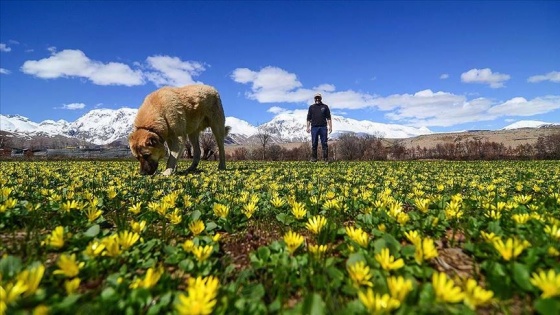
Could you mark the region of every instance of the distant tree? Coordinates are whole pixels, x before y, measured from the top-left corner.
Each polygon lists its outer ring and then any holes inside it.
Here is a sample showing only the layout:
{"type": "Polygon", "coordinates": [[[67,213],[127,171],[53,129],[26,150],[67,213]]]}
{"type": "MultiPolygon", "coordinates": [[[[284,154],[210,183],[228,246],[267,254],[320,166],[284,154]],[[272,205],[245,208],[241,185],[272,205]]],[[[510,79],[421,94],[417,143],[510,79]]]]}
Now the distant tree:
{"type": "Polygon", "coordinates": [[[275,144],[268,146],[268,153],[269,159],[275,161],[284,160],[284,149],[279,145],[275,144]]]}
{"type": "Polygon", "coordinates": [[[203,160],[207,160],[215,154],[217,147],[214,136],[208,129],[206,130],[200,134],[199,139],[200,146],[202,151],[202,158],[203,160]]]}
{"type": "Polygon", "coordinates": [[[256,136],[261,146],[262,160],[266,160],[266,148],[270,141],[271,141],[272,135],[272,134],[269,129],[262,125],[260,125],[257,130],[257,132],[256,136]]]}

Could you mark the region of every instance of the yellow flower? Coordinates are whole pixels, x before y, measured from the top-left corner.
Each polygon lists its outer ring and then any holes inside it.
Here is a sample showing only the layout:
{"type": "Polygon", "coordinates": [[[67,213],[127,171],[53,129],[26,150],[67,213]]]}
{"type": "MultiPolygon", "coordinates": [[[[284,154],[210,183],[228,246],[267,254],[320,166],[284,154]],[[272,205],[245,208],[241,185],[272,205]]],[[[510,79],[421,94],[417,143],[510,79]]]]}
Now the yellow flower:
{"type": "Polygon", "coordinates": [[[316,256],[320,256],[325,253],[328,249],[328,246],[326,245],[312,245],[314,244],[308,246],[309,253],[310,252],[316,256]]]}
{"type": "Polygon", "coordinates": [[[135,244],[139,239],[140,237],[138,233],[131,232],[127,231],[124,231],[118,234],[118,241],[121,248],[125,250],[129,248],[135,244]]]}
{"type": "Polygon", "coordinates": [[[358,295],[359,299],[369,312],[369,314],[389,314],[393,310],[399,308],[401,304],[398,300],[393,298],[388,294],[382,294],[374,293],[372,289],[368,288],[366,292],[359,292],[358,295]]]}
{"type": "Polygon", "coordinates": [[[531,201],[532,197],[533,196],[527,195],[515,195],[513,199],[515,202],[520,204],[525,205],[531,201]]]}
{"type": "Polygon", "coordinates": [[[73,200],[71,201],[67,201],[67,202],[62,204],[61,209],[61,210],[65,212],[69,212],[73,209],[75,209],[79,206],[77,201],[73,200]]]}
{"type": "Polygon", "coordinates": [[[413,282],[409,279],[405,279],[401,276],[396,277],[388,277],[387,282],[388,286],[391,296],[402,303],[406,298],[406,297],[413,287],[413,282]]]}
{"type": "MultiPolygon", "coordinates": [[[[32,315],[48,315],[49,311],[49,308],[45,305],[39,305],[33,309],[32,315]]],[[[1,311],[0,313],[1,315],[1,311]]]]}
{"type": "Polygon", "coordinates": [[[318,215],[311,218],[310,217],[307,224],[306,222],[306,228],[311,232],[314,234],[319,234],[320,232],[326,224],[327,222],[326,218],[320,215],[318,215]]]}
{"type": "Polygon", "coordinates": [[[422,239],[420,235],[417,230],[413,230],[404,233],[407,239],[414,245],[415,245],[420,242],[421,242],[422,239]]]}
{"type": "Polygon", "coordinates": [[[422,212],[422,213],[426,213],[428,212],[430,203],[430,199],[423,199],[417,198],[415,199],[414,200],[414,204],[418,210],[422,212]]]}
{"type": "Polygon", "coordinates": [[[213,248],[210,244],[205,246],[194,246],[192,250],[192,252],[196,258],[199,262],[205,261],[211,255],[213,248]]]}
{"type": "Polygon", "coordinates": [[[493,210],[489,210],[484,213],[485,216],[492,219],[497,220],[501,218],[502,214],[500,211],[493,210]]]}
{"type": "Polygon", "coordinates": [[[559,226],[554,224],[555,225],[546,225],[544,229],[545,233],[549,235],[554,239],[560,240],[560,228],[559,226]]]}
{"type": "Polygon", "coordinates": [[[205,228],[205,224],[200,220],[194,220],[196,221],[192,221],[188,226],[190,231],[196,236],[203,232],[205,228]]]}
{"type": "Polygon", "coordinates": [[[347,226],[345,229],[346,233],[349,237],[352,240],[362,247],[366,248],[368,244],[369,240],[369,235],[360,228],[355,228],[351,226],[347,226]]]}
{"type": "Polygon", "coordinates": [[[35,293],[41,281],[44,274],[45,268],[41,263],[33,268],[27,269],[18,274],[17,279],[18,281],[22,281],[27,287],[25,294],[25,296],[29,296],[35,293]]]}
{"type": "Polygon", "coordinates": [[[560,256],[560,251],[559,251],[555,248],[553,246],[549,246],[547,250],[548,255],[553,257],[557,257],[560,256]]]}
{"type": "Polygon", "coordinates": [[[144,220],[140,222],[132,221],[130,223],[132,231],[136,233],[140,233],[144,231],[146,227],[146,221],[144,220]]]}
{"type": "Polygon", "coordinates": [[[187,294],[179,294],[175,308],[178,313],[182,315],[207,315],[211,314],[216,304],[216,298],[218,293],[219,285],[217,278],[210,276],[211,277],[203,278],[199,277],[194,279],[190,278],[188,282],[187,294]]]}
{"type": "Polygon", "coordinates": [[[241,211],[248,219],[251,218],[255,211],[258,210],[258,207],[256,202],[251,202],[249,203],[244,205],[242,210],[241,211]]]}
{"type": "Polygon", "coordinates": [[[186,240],[183,244],[182,246],[185,251],[188,252],[192,251],[192,250],[194,247],[195,246],[193,240],[186,240]]]}
{"type": "Polygon", "coordinates": [[[551,269],[546,272],[541,270],[537,273],[533,273],[530,282],[535,286],[539,288],[543,292],[541,296],[543,298],[549,298],[557,296],[560,296],[560,273],[557,275],[554,269],[551,269]]]}
{"type": "Polygon", "coordinates": [[[457,303],[463,300],[464,294],[460,287],[455,286],[454,282],[450,279],[448,279],[446,273],[434,272],[432,276],[432,283],[436,297],[436,300],[440,302],[457,303]]]}
{"type": "Polygon", "coordinates": [[[498,239],[501,238],[493,233],[494,232],[488,233],[484,232],[486,231],[481,231],[481,235],[483,239],[487,242],[493,242],[493,241],[498,239]]]}
{"type": "Polygon", "coordinates": [[[222,234],[218,233],[217,233],[212,237],[212,241],[215,242],[219,242],[222,236],[222,234]]]}
{"type": "Polygon", "coordinates": [[[89,206],[84,210],[89,222],[92,222],[96,220],[103,212],[96,207],[94,206],[89,206]]]}
{"type": "Polygon", "coordinates": [[[80,285],[80,278],[77,277],[70,280],[66,280],[64,283],[64,287],[67,294],[68,295],[70,295],[76,292],[80,285]]]}
{"type": "Polygon", "coordinates": [[[286,204],[286,201],[284,199],[277,196],[271,200],[271,204],[276,208],[280,208],[286,204]]]}
{"type": "Polygon", "coordinates": [[[181,223],[182,219],[179,209],[175,209],[174,211],[168,214],[166,214],[166,216],[169,220],[171,224],[176,225],[180,223],[181,223]]]}
{"type": "Polygon", "coordinates": [[[398,213],[398,215],[396,217],[397,222],[402,225],[405,225],[410,219],[409,215],[407,213],[401,212],[402,213],[398,213]]]}
{"type": "Polygon", "coordinates": [[[379,224],[377,227],[378,230],[384,232],[386,232],[386,228],[385,224],[379,224]]]}
{"type": "Polygon", "coordinates": [[[42,244],[45,244],[52,247],[59,249],[63,247],[64,245],[64,227],[60,226],[57,226],[51,233],[42,244]]]}
{"type": "Polygon", "coordinates": [[[84,266],[84,262],[78,263],[76,260],[76,255],[74,254],[70,255],[66,254],[62,254],[58,260],[57,265],[60,269],[54,271],[53,274],[62,274],[67,277],[70,278],[76,277],[78,275],[80,268],[84,266]]]}
{"type": "Polygon", "coordinates": [[[424,238],[424,239],[416,244],[415,245],[415,259],[416,261],[419,265],[423,263],[423,261],[438,257],[438,253],[434,243],[432,239],[428,238],[424,238]]]}
{"type": "Polygon", "coordinates": [[[353,281],[354,285],[358,287],[361,285],[372,287],[373,283],[369,280],[373,277],[372,276],[370,268],[364,261],[359,261],[347,267],[348,272],[352,281],[353,281]]]}
{"type": "Polygon", "coordinates": [[[501,239],[497,239],[493,241],[493,245],[495,249],[499,252],[504,260],[508,261],[520,255],[526,248],[530,246],[530,244],[527,240],[522,241],[516,238],[508,238],[505,244],[501,239]]]}
{"type": "Polygon", "coordinates": [[[93,241],[89,243],[84,251],[84,254],[90,257],[96,257],[100,255],[101,255],[105,248],[104,244],[98,241],[93,241]]]}
{"type": "Polygon", "coordinates": [[[475,310],[479,306],[486,304],[491,301],[493,296],[493,292],[489,290],[484,289],[477,284],[476,280],[472,279],[468,279],[466,285],[464,296],[464,304],[468,306],[470,309],[475,310]]]}
{"type": "Polygon", "coordinates": [[[130,206],[128,210],[134,214],[136,214],[140,213],[142,204],[143,203],[139,202],[135,204],[131,206],[130,206]]]}
{"type": "Polygon", "coordinates": [[[113,199],[115,198],[117,194],[116,187],[114,186],[110,186],[107,190],[107,195],[109,199],[113,199]]]}
{"type": "Polygon", "coordinates": [[[304,204],[299,202],[294,202],[292,205],[291,213],[298,219],[301,219],[306,215],[307,211],[304,204]]]}
{"type": "Polygon", "coordinates": [[[518,224],[524,224],[530,219],[530,215],[528,214],[514,214],[513,216],[512,214],[512,219],[518,224]]]}
{"type": "Polygon", "coordinates": [[[144,288],[148,289],[154,287],[152,286],[156,285],[164,271],[164,270],[163,266],[159,266],[157,269],[151,268],[148,269],[143,279],[136,279],[131,283],[130,288],[134,289],[139,288],[144,288]]]}
{"type": "Polygon", "coordinates": [[[215,215],[221,218],[226,218],[229,212],[229,207],[225,205],[217,203],[215,203],[213,207],[213,211],[215,215]]]}
{"type": "Polygon", "coordinates": [[[119,239],[118,235],[114,234],[109,236],[108,236],[101,240],[101,245],[105,246],[105,250],[104,254],[110,257],[115,257],[121,254],[121,248],[119,244],[119,239]]]}
{"type": "Polygon", "coordinates": [[[23,281],[19,280],[14,283],[8,283],[4,286],[5,285],[0,285],[0,314],[6,314],[7,306],[11,304],[17,300],[23,293],[25,293],[28,288],[26,284],[23,281]]]}
{"type": "Polygon", "coordinates": [[[400,258],[395,261],[395,257],[391,255],[389,249],[387,248],[383,248],[380,253],[379,253],[375,255],[375,259],[381,266],[384,270],[390,270],[402,268],[404,265],[404,261],[400,258]]]}
{"type": "Polygon", "coordinates": [[[284,236],[284,240],[288,249],[289,253],[291,254],[302,244],[304,240],[303,236],[300,235],[292,231],[288,231],[284,236]]]}
{"type": "Polygon", "coordinates": [[[322,207],[325,210],[339,210],[341,209],[341,205],[339,199],[330,199],[325,202],[322,207]]]}

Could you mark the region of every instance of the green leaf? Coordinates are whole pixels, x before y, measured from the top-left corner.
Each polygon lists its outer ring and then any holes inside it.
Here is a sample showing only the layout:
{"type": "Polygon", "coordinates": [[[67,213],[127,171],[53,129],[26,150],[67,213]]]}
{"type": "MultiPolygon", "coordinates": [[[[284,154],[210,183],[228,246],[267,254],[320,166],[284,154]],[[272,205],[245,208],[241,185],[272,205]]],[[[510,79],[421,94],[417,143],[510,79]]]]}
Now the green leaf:
{"type": "Polygon", "coordinates": [[[314,293],[310,295],[307,295],[303,301],[302,310],[302,314],[315,315],[320,315],[325,314],[325,303],[320,295],[316,293],[314,293]]]}
{"type": "Polygon", "coordinates": [[[209,232],[217,228],[219,226],[213,221],[211,221],[207,223],[205,229],[208,233],[209,232]]]}
{"type": "Polygon", "coordinates": [[[3,279],[11,278],[15,276],[22,268],[22,263],[20,258],[13,256],[6,256],[0,260],[0,275],[1,273],[3,279]]]}
{"type": "Polygon", "coordinates": [[[104,300],[111,300],[115,298],[116,298],[116,291],[111,287],[107,287],[109,288],[104,289],[101,294],[101,298],[104,300]]]}
{"type": "Polygon", "coordinates": [[[259,258],[265,261],[268,260],[268,256],[269,257],[271,252],[269,248],[267,247],[259,247],[257,251],[258,255],[259,258]]]}
{"type": "Polygon", "coordinates": [[[201,211],[200,210],[197,210],[193,211],[190,217],[191,217],[191,221],[194,221],[199,219],[201,215],[201,211]]]}
{"type": "Polygon", "coordinates": [[[76,303],[81,296],[80,294],[72,294],[68,296],[61,302],[61,303],[56,306],[56,308],[61,309],[66,309],[70,307],[76,303]]]}
{"type": "Polygon", "coordinates": [[[552,299],[548,298],[550,299],[537,299],[534,304],[534,308],[536,309],[539,314],[548,315],[555,315],[560,314],[560,301],[558,300],[552,299]]]}
{"type": "Polygon", "coordinates": [[[513,266],[513,278],[516,284],[524,290],[529,291],[533,290],[533,288],[530,283],[530,276],[528,268],[524,265],[520,263],[514,261],[513,266]]]}
{"type": "Polygon", "coordinates": [[[394,236],[390,234],[385,234],[383,237],[384,240],[385,238],[386,243],[389,248],[391,252],[391,253],[395,253],[399,251],[401,247],[400,243],[396,240],[394,236]]]}
{"type": "Polygon", "coordinates": [[[84,236],[91,238],[93,238],[97,236],[99,234],[100,230],[100,226],[97,224],[92,226],[84,233],[84,236]]]}
{"type": "Polygon", "coordinates": [[[415,251],[415,246],[413,245],[407,245],[403,247],[402,246],[401,253],[402,256],[407,258],[414,257],[415,251]]]}

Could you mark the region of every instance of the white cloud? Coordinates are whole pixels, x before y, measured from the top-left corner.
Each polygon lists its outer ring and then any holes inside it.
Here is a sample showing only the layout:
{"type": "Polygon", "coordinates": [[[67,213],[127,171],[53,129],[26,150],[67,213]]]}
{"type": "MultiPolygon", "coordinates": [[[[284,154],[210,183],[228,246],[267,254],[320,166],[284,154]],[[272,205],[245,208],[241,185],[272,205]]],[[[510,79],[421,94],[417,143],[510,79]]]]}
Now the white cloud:
{"type": "Polygon", "coordinates": [[[448,79],[449,78],[449,74],[443,73],[445,74],[442,74],[440,75],[440,79],[445,80],[443,79],[448,79]]]}
{"type": "Polygon", "coordinates": [[[275,103],[279,102],[292,103],[302,103],[307,102],[311,104],[315,93],[322,93],[324,102],[333,102],[333,108],[361,108],[369,105],[363,103],[373,96],[356,92],[351,90],[340,92],[335,92],[335,86],[331,84],[322,84],[311,89],[302,88],[302,83],[298,80],[296,75],[277,67],[268,66],[258,71],[253,71],[246,68],[239,68],[234,70],[231,77],[235,82],[246,84],[251,84],[251,92],[247,92],[246,95],[249,99],[255,100],[261,103],[275,103]]]}
{"type": "Polygon", "coordinates": [[[11,50],[10,46],[9,48],[5,43],[0,43],[0,51],[3,52],[10,52],[11,50]]]}
{"type": "Polygon", "coordinates": [[[157,86],[169,85],[172,86],[181,86],[189,84],[200,83],[200,82],[194,80],[192,76],[197,76],[206,69],[202,63],[191,61],[182,61],[179,57],[161,56],[151,56],[146,59],[149,68],[155,70],[150,72],[145,73],[146,78],[157,86]]]}
{"type": "Polygon", "coordinates": [[[557,71],[553,71],[543,75],[537,75],[529,77],[527,81],[531,83],[537,83],[543,81],[552,81],[550,82],[560,83],[560,72],[557,71]]]}
{"type": "MultiPolygon", "coordinates": [[[[304,88],[301,82],[297,80],[297,76],[282,69],[274,67],[267,67],[255,72],[246,68],[236,69],[232,75],[232,79],[237,82],[251,85],[251,91],[246,93],[246,97],[262,103],[294,103],[307,104],[311,102],[313,94],[321,87],[324,101],[334,110],[368,109],[375,109],[386,112],[385,116],[394,122],[416,126],[437,126],[446,127],[466,123],[493,120],[500,117],[529,116],[545,113],[560,109],[560,96],[552,96],[538,97],[531,100],[526,100],[522,98],[513,98],[504,102],[500,102],[482,97],[470,99],[465,95],[459,95],[442,91],[423,90],[412,94],[395,94],[387,96],[383,96],[350,90],[336,91],[334,86],[329,84],[323,84],[311,89],[304,88]]],[[[267,111],[277,114],[286,113],[280,107],[274,106],[267,111]]]]}
{"type": "Polygon", "coordinates": [[[489,67],[484,69],[472,69],[468,71],[461,74],[461,81],[467,83],[474,83],[489,84],[491,88],[500,88],[504,87],[504,82],[510,79],[510,75],[506,74],[497,73],[493,73],[489,67]]]}
{"type": "Polygon", "coordinates": [[[82,109],[86,107],[87,106],[83,103],[73,103],[69,104],[62,104],[64,105],[60,108],[62,109],[73,110],[82,109]]]}
{"type": "Polygon", "coordinates": [[[7,75],[11,73],[11,71],[8,71],[10,70],[4,68],[0,68],[0,74],[5,74],[7,75]]]}
{"type": "Polygon", "coordinates": [[[287,111],[287,109],[276,106],[274,106],[270,108],[266,111],[274,114],[279,114],[287,111]]]}
{"type": "Polygon", "coordinates": [[[488,112],[491,114],[499,116],[530,116],[547,113],[560,108],[560,96],[552,96],[537,97],[531,100],[527,100],[522,97],[516,97],[493,107],[488,112]]]}
{"type": "Polygon", "coordinates": [[[23,72],[40,78],[47,79],[66,77],[78,77],[88,79],[98,85],[120,85],[131,86],[144,84],[144,80],[141,71],[131,69],[127,64],[113,62],[105,63],[89,59],[81,50],[64,50],[60,52],[56,52],[50,57],[39,60],[29,60],[25,62],[21,68],[23,72]]]}
{"type": "Polygon", "coordinates": [[[90,59],[82,50],[65,50],[57,52],[55,47],[48,47],[52,54],[50,57],[39,60],[27,60],[20,69],[25,73],[44,79],[51,79],[65,77],[85,78],[98,85],[118,85],[131,86],[142,85],[149,81],[158,86],[166,85],[179,86],[196,83],[201,83],[192,79],[206,69],[202,63],[190,61],[182,61],[179,57],[161,56],[149,56],[144,64],[136,62],[132,63],[135,69],[124,63],[116,62],[103,62],[90,59]]]}

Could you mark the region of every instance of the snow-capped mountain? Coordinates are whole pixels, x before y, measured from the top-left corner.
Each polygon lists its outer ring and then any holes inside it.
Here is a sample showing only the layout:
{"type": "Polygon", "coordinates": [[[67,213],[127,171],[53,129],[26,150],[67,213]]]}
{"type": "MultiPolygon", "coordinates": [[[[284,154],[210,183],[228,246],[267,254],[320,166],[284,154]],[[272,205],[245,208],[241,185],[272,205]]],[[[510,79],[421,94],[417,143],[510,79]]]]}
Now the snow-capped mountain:
{"type": "Polygon", "coordinates": [[[559,123],[549,123],[541,121],[527,120],[522,120],[524,121],[519,121],[511,124],[503,128],[504,130],[508,130],[524,128],[538,128],[549,125],[560,125],[559,123]]]}
{"type": "Polygon", "coordinates": [[[66,135],[78,138],[96,144],[106,144],[121,140],[126,139],[131,132],[137,109],[127,108],[122,108],[117,110],[105,109],[96,109],[89,112],[72,123],[69,126],[65,131],[66,135]]]}
{"type": "MultiPolygon", "coordinates": [[[[92,110],[73,122],[46,120],[40,123],[34,122],[25,117],[17,115],[0,115],[0,130],[28,136],[39,135],[53,136],[60,135],[79,139],[91,143],[101,145],[112,143],[116,141],[126,143],[126,139],[132,128],[137,109],[128,108],[114,109],[98,109],[92,110]]],[[[270,133],[273,137],[287,141],[305,141],[310,137],[306,130],[305,114],[296,112],[287,112],[278,114],[270,121],[259,126],[254,126],[247,122],[235,117],[226,117],[226,125],[231,127],[229,143],[237,143],[256,135],[260,130],[270,133]]],[[[410,127],[394,124],[385,124],[364,120],[360,121],[340,116],[333,115],[333,127],[335,131],[332,135],[332,139],[345,132],[353,132],[363,134],[369,134],[389,138],[403,138],[432,133],[429,129],[410,127]]]]}
{"type": "MultiPolygon", "coordinates": [[[[433,133],[427,128],[417,128],[394,124],[390,124],[378,123],[366,120],[357,120],[335,115],[332,115],[332,122],[334,131],[331,137],[336,138],[342,134],[350,132],[362,134],[367,134],[385,138],[406,138],[433,133]]],[[[280,113],[269,122],[260,126],[273,135],[288,141],[304,141],[308,139],[309,135],[306,130],[306,113],[302,114],[286,113],[280,113]]]]}

